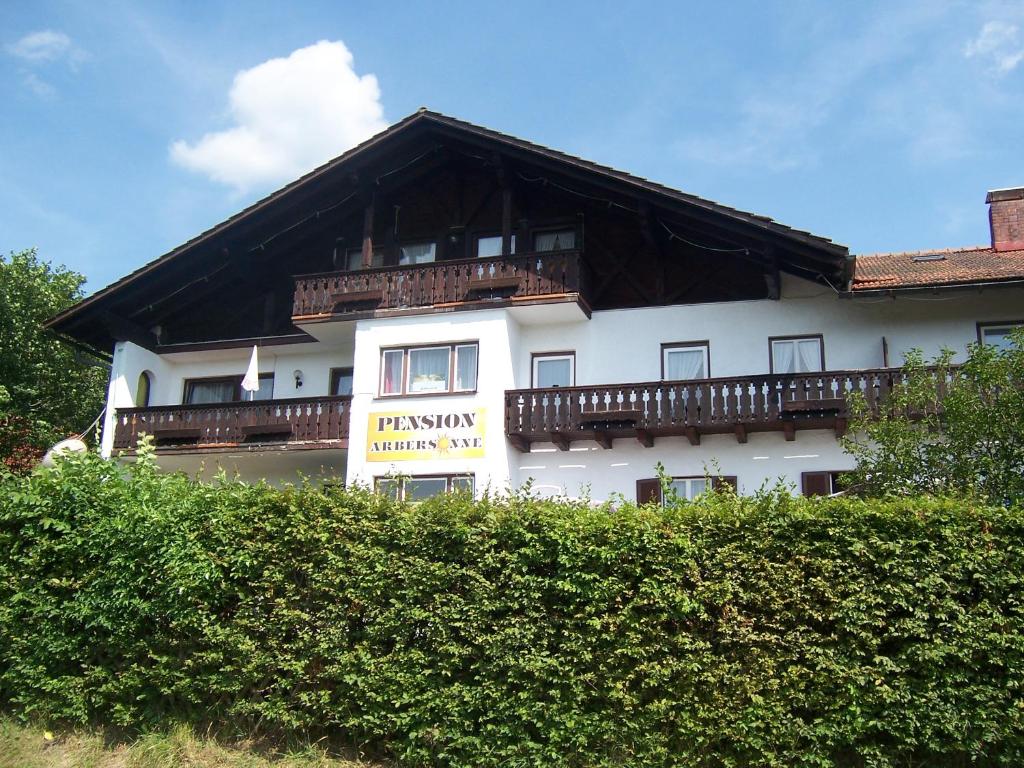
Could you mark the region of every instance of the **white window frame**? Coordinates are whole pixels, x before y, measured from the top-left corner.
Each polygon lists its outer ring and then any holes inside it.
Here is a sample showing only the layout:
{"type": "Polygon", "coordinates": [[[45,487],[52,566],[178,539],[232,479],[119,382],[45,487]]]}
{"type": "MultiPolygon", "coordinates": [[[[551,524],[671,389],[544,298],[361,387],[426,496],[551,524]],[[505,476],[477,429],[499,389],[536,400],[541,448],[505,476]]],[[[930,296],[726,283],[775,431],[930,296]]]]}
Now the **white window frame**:
{"type": "MultiPolygon", "coordinates": [[[[676,484],[685,484],[686,494],[680,494],[677,489],[675,494],[677,498],[688,501],[692,501],[702,494],[707,492],[711,489],[711,485],[710,479],[704,476],[681,476],[677,477],[672,477],[668,486],[673,489],[676,484]],[[693,495],[692,490],[694,482],[700,482],[704,484],[703,490],[699,493],[693,495]]],[[[663,498],[662,502],[663,506],[667,503],[667,499],[663,498]]]]}
{"type": "MultiPolygon", "coordinates": [[[[442,493],[449,494],[459,490],[456,486],[456,482],[468,480],[469,484],[468,492],[475,497],[475,474],[469,473],[456,473],[454,474],[432,474],[401,476],[388,475],[374,477],[374,490],[379,493],[382,485],[395,484],[397,491],[397,499],[403,502],[406,498],[406,482],[420,480],[445,480],[445,489],[442,493]]],[[[421,503],[422,500],[413,503],[421,503]]]]}
{"type": "Polygon", "coordinates": [[[662,371],[664,380],[670,380],[667,375],[669,355],[674,352],[679,352],[696,350],[700,350],[703,354],[703,358],[704,376],[691,380],[700,380],[710,378],[710,354],[708,342],[682,342],[676,343],[664,344],[662,348],[662,371]]]}
{"type": "Polygon", "coordinates": [[[405,347],[388,347],[380,349],[380,364],[378,390],[378,397],[384,398],[442,396],[457,394],[468,394],[475,393],[479,384],[479,362],[480,358],[479,341],[459,341],[459,342],[416,345],[405,347]],[[443,349],[448,350],[448,376],[447,387],[442,390],[417,392],[411,391],[410,382],[411,371],[410,356],[413,351],[443,349]],[[476,369],[474,373],[474,388],[456,388],[459,349],[476,348],[476,369]],[[388,354],[401,354],[401,383],[400,392],[384,392],[385,373],[386,369],[385,361],[388,354]]]}
{"type": "Polygon", "coordinates": [[[772,374],[797,376],[806,374],[819,373],[825,371],[824,338],[819,335],[812,334],[770,338],[771,365],[772,374]],[[809,371],[803,371],[795,370],[791,372],[777,370],[777,361],[776,344],[793,344],[793,361],[799,361],[797,346],[801,341],[814,341],[817,346],[819,366],[817,370],[809,371]]]}
{"type": "Polygon", "coordinates": [[[570,380],[566,387],[571,387],[575,386],[575,352],[564,352],[562,353],[534,353],[532,363],[532,374],[531,382],[532,388],[540,388],[538,383],[539,379],[538,371],[539,369],[539,363],[543,361],[549,361],[568,360],[570,364],[570,380]]]}
{"type": "Polygon", "coordinates": [[[988,322],[978,323],[978,334],[980,343],[989,346],[995,347],[1000,350],[1001,348],[985,339],[986,333],[992,331],[1001,331],[1005,334],[1016,329],[1024,327],[1024,322],[1009,321],[1007,322],[988,322]]]}

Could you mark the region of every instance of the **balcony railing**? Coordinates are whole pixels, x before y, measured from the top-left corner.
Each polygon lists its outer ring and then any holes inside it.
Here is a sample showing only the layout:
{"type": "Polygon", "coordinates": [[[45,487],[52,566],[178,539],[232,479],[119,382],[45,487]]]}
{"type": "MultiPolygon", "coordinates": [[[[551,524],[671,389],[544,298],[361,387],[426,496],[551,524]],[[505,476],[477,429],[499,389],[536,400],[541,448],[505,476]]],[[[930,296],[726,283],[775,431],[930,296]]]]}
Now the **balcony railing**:
{"type": "Polygon", "coordinates": [[[185,450],[195,450],[252,445],[263,447],[301,448],[346,447],[348,439],[351,396],[330,396],[301,399],[285,399],[215,404],[166,406],[118,409],[115,416],[114,449],[134,450],[142,433],[152,435],[158,448],[185,450]]]}
{"type": "Polygon", "coordinates": [[[848,423],[847,394],[860,391],[873,411],[880,407],[894,386],[905,378],[901,369],[873,369],[792,375],[766,375],[684,381],[665,381],[598,386],[516,390],[506,392],[506,434],[514,446],[525,453],[533,442],[549,442],[566,451],[573,440],[594,440],[607,449],[614,438],[633,437],[649,447],[657,437],[685,435],[696,445],[702,434],[733,433],[744,443],[748,432],[782,430],[788,440],[794,439],[796,428],[831,428],[841,435],[848,423]]]}
{"type": "Polygon", "coordinates": [[[583,298],[586,290],[586,271],[579,251],[556,251],[504,257],[468,259],[300,276],[295,278],[296,286],[293,309],[293,320],[308,320],[375,310],[449,306],[498,299],[510,300],[549,299],[562,296],[583,298]]]}

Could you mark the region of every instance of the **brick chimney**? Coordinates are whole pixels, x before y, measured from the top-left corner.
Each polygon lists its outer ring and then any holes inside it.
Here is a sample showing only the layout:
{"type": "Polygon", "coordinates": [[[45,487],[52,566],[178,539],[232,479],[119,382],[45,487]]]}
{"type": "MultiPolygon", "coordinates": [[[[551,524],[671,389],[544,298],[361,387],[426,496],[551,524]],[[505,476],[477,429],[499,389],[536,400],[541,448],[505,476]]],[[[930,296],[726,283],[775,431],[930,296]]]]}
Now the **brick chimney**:
{"type": "Polygon", "coordinates": [[[994,251],[1024,250],[1024,187],[992,190],[987,193],[986,202],[990,207],[989,215],[992,243],[994,251]]]}

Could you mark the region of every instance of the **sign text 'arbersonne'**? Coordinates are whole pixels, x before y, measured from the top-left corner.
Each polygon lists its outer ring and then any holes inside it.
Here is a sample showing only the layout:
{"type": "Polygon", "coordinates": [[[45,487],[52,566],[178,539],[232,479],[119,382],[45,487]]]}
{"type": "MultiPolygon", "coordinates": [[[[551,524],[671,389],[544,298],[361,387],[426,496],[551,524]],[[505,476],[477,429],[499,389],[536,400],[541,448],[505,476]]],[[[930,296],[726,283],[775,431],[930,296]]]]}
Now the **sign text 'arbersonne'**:
{"type": "Polygon", "coordinates": [[[367,461],[402,461],[426,459],[481,458],[484,454],[484,408],[465,411],[416,413],[402,412],[374,413],[369,415],[367,446],[367,461]]]}

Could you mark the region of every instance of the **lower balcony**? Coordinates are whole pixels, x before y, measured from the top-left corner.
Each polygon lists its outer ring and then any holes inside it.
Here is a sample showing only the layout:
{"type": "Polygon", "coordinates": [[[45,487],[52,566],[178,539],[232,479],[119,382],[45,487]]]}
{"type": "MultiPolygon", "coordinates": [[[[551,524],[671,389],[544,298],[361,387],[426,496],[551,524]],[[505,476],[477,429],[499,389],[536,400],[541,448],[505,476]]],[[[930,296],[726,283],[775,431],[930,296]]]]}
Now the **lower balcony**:
{"type": "Polygon", "coordinates": [[[184,405],[118,409],[115,416],[114,450],[134,452],[143,434],[151,435],[159,453],[183,453],[249,450],[285,450],[347,448],[348,442],[351,396],[321,397],[194,405],[184,405]]]}
{"type": "Polygon", "coordinates": [[[650,448],[658,437],[685,436],[695,446],[705,434],[734,434],[739,442],[746,442],[749,432],[779,431],[792,441],[798,429],[833,429],[838,437],[845,432],[848,419],[847,394],[859,391],[873,410],[879,408],[894,385],[903,379],[902,369],[874,369],[791,375],[768,374],[757,376],[506,391],[506,435],[515,448],[526,453],[534,442],[552,443],[559,449],[568,450],[573,441],[592,440],[607,450],[615,439],[631,438],[650,448]]]}

